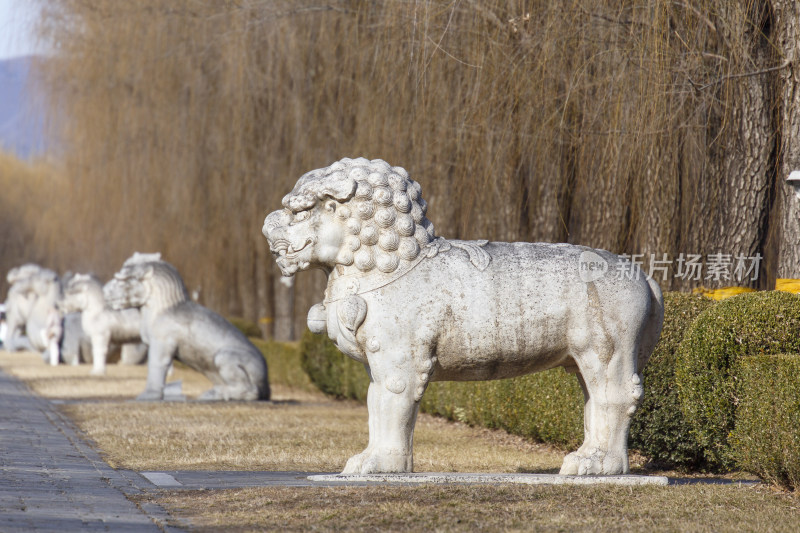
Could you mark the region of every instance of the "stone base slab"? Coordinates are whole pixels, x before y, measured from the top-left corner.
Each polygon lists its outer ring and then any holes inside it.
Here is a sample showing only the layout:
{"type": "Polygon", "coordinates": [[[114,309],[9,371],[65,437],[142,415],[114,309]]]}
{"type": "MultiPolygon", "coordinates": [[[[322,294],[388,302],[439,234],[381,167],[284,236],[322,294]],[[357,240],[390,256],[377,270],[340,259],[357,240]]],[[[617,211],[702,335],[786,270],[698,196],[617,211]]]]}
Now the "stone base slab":
{"type": "Polygon", "coordinates": [[[347,475],[335,474],[312,475],[307,477],[312,482],[375,483],[402,484],[502,484],[503,483],[537,485],[594,485],[601,484],[635,486],[642,485],[669,485],[669,479],[663,476],[620,475],[614,476],[567,476],[555,474],[502,474],[480,473],[409,473],[407,474],[381,474],[361,475],[353,474],[347,475]]]}

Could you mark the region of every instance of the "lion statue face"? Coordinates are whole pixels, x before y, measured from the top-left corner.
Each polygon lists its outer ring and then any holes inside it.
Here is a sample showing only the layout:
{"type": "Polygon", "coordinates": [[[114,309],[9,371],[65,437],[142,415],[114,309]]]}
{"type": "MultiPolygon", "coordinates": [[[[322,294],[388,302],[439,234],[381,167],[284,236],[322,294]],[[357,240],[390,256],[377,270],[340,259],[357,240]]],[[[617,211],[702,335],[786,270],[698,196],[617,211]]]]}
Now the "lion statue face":
{"type": "Polygon", "coordinates": [[[106,284],[103,288],[104,297],[111,308],[117,310],[131,308],[138,308],[146,304],[149,297],[148,285],[143,281],[152,273],[152,268],[145,263],[131,264],[126,263],[120,271],[115,274],[113,279],[106,284]]]}
{"type": "Polygon", "coordinates": [[[177,270],[170,264],[160,259],[160,254],[142,254],[136,253],[124,263],[120,271],[115,274],[113,279],[103,287],[104,298],[112,309],[141,308],[146,306],[151,309],[162,310],[188,300],[188,292],[177,270]]]}
{"type": "Polygon", "coordinates": [[[300,178],[292,191],[282,201],[284,209],[268,214],[262,230],[283,276],[289,276],[312,267],[319,267],[329,270],[338,265],[353,266],[362,272],[377,270],[384,273],[395,272],[403,262],[415,261],[422,249],[435,238],[433,224],[425,217],[426,204],[422,197],[420,185],[409,178],[408,174],[402,167],[392,167],[383,160],[352,159],[346,158],[327,167],[309,172],[300,178]]]}
{"type": "Polygon", "coordinates": [[[43,267],[32,263],[28,263],[11,269],[7,274],[7,281],[11,285],[35,275],[45,270],[43,267]]]}
{"type": "Polygon", "coordinates": [[[28,294],[35,297],[42,297],[49,294],[58,287],[59,281],[58,275],[52,270],[41,268],[40,268],[21,273],[15,280],[14,286],[17,291],[28,294]]]}
{"type": "Polygon", "coordinates": [[[70,278],[64,289],[63,297],[60,306],[64,311],[69,313],[81,311],[87,307],[88,303],[87,291],[89,290],[89,284],[98,282],[91,275],[77,274],[70,278]]]}
{"type": "Polygon", "coordinates": [[[116,310],[141,307],[146,303],[149,297],[149,288],[143,281],[152,275],[153,267],[148,263],[156,263],[161,261],[161,253],[146,253],[134,252],[134,254],[125,261],[120,271],[115,274],[113,279],[103,286],[103,294],[106,301],[111,308],[116,310]]]}

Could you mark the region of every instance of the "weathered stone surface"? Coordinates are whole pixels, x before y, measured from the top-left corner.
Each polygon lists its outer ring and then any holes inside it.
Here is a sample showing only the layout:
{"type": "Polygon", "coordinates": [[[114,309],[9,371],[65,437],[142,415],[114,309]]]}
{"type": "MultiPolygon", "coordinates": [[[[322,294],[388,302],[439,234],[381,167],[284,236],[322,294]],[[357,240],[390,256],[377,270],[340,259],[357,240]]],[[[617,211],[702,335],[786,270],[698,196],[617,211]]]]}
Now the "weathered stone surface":
{"type": "Polygon", "coordinates": [[[664,316],[660,287],[627,260],[606,251],[565,244],[517,243],[449,240],[436,236],[433,225],[428,219],[420,185],[403,169],[380,160],[346,159],[303,175],[283,201],[284,209],[268,214],[262,229],[284,277],[314,267],[325,269],[329,279],[323,300],[309,312],[309,328],[328,335],[345,354],[367,365],[371,381],[368,392],[369,443],[365,451],[349,459],[343,474],[365,474],[413,471],[412,438],[420,399],[431,380],[481,380],[505,378],[561,366],[577,373],[586,396],[584,444],[565,458],[561,474],[622,474],[628,472],[627,439],[630,420],[643,395],[641,371],[659,337],[664,316]]]}
{"type": "Polygon", "coordinates": [[[270,396],[266,363],[261,353],[240,331],[218,314],[192,301],[180,276],[174,267],[160,258],[159,254],[134,254],[124,264],[113,280],[104,286],[104,296],[113,309],[139,308],[141,315],[141,338],[148,346],[148,372],[146,388],[139,396],[139,400],[163,400],[167,371],[175,358],[207,376],[214,385],[199,398],[203,400],[267,400],[270,396]]]}

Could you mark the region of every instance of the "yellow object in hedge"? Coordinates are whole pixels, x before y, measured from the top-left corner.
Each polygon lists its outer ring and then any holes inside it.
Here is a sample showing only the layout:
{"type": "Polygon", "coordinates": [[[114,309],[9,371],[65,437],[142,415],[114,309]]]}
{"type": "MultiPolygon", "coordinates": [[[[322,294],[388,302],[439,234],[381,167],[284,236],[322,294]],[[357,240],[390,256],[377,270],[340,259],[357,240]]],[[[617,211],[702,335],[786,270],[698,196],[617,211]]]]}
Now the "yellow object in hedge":
{"type": "Polygon", "coordinates": [[[788,292],[795,294],[800,294],[800,279],[777,279],[776,282],[775,290],[783,291],[788,292]]]}
{"type": "MultiPolygon", "coordinates": [[[[702,287],[700,287],[693,289],[693,293],[702,295],[715,300],[722,300],[743,293],[755,292],[755,289],[743,287],[731,286],[733,287],[726,287],[718,289],[709,289],[702,287]]],[[[798,290],[800,290],[800,285],[798,285],[798,290]]]]}

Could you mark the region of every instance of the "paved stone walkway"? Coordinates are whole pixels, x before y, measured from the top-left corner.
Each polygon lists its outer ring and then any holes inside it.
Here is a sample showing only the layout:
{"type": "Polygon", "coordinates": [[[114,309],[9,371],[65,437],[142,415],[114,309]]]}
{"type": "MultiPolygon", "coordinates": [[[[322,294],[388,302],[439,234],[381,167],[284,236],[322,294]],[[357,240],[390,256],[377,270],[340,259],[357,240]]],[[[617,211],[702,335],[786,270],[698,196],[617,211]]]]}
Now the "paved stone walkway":
{"type": "Polygon", "coordinates": [[[114,470],[76,433],[72,425],[45,400],[33,395],[24,384],[0,371],[0,532],[60,531],[160,532],[177,530],[165,525],[166,514],[158,507],[139,508],[124,495],[141,493],[140,487],[150,484],[135,473],[114,470]]]}

